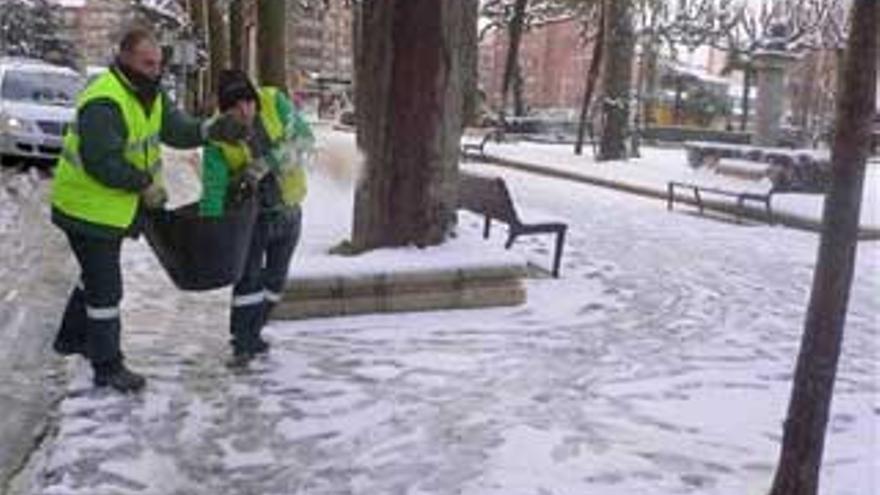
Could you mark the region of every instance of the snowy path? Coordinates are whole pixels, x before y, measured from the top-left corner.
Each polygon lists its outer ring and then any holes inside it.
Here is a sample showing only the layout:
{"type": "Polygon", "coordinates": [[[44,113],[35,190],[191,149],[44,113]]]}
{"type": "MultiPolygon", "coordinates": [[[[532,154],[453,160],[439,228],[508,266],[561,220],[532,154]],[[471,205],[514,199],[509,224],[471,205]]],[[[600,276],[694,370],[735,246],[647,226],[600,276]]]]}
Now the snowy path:
{"type": "Polygon", "coordinates": [[[73,273],[73,263],[68,260],[63,235],[49,225],[46,212],[47,182],[33,170],[28,174],[5,168],[0,171],[0,413],[0,494],[11,475],[21,466],[37,439],[45,429],[48,417],[45,412],[61,394],[62,389],[49,347],[73,273]]]}
{"type": "MultiPolygon", "coordinates": [[[[497,495],[594,493],[606,495],[762,494],[772,473],[810,281],[817,236],[780,228],[734,225],[667,211],[657,202],[594,188],[478,165],[505,176],[526,216],[553,216],[572,224],[561,280],[540,279],[529,281],[529,303],[518,308],[358,317],[273,324],[267,332],[275,347],[245,375],[226,370],[226,291],[192,295],[174,291],[143,244],[129,245],[126,254],[125,345],[134,368],[146,372],[151,384],[137,400],[90,389],[86,367],[71,363],[69,395],[60,406],[58,432],[32,468],[31,495],[190,494],[438,494],[497,495]]],[[[879,492],[880,377],[877,370],[880,298],[880,245],[861,243],[858,267],[826,453],[822,493],[833,495],[863,495],[879,492]]],[[[540,264],[546,263],[551,240],[530,239],[515,247],[540,264]]],[[[478,219],[465,216],[462,228],[479,229],[478,219]]],[[[499,235],[485,249],[502,249],[499,235]]]]}

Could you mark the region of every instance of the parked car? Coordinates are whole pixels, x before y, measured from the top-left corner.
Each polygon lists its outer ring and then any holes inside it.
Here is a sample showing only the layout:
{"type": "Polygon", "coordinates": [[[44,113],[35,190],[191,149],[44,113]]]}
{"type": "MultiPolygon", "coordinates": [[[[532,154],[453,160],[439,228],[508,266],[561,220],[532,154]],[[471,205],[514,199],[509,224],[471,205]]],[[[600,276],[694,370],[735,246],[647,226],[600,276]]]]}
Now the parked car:
{"type": "Polygon", "coordinates": [[[81,75],[72,69],[52,65],[39,60],[16,58],[0,58],[0,157],[7,158],[53,160],[60,154],[62,137],[67,125],[73,121],[75,113],[75,100],[85,81],[81,75]]]}

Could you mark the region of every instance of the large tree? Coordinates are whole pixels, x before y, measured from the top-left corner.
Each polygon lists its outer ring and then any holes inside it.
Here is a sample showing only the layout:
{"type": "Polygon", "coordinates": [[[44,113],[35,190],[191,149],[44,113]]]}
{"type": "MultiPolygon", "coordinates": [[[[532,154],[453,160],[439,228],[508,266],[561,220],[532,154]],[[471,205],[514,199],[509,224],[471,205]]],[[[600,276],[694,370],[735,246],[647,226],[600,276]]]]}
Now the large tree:
{"type": "Polygon", "coordinates": [[[575,143],[574,153],[578,155],[582,154],[584,140],[589,125],[590,111],[596,86],[599,78],[604,50],[604,41],[605,15],[604,2],[594,1],[592,3],[596,21],[596,33],[592,38],[590,64],[586,75],[579,119],[577,137],[575,143]]]}
{"type": "Polygon", "coordinates": [[[261,84],[270,85],[287,90],[287,56],[286,41],[287,11],[286,2],[281,0],[257,0],[258,6],[258,25],[257,34],[259,79],[261,84]]]}
{"type": "Polygon", "coordinates": [[[839,97],[832,154],[832,180],[824,203],[823,226],[813,283],[784,431],[779,463],[770,495],[813,495],[817,493],[822,455],[855,263],[863,184],[871,136],[871,123],[876,107],[880,6],[876,0],[854,0],[850,33],[845,56],[845,70],[842,76],[842,93],[839,97]]]}
{"type": "Polygon", "coordinates": [[[464,125],[474,124],[478,113],[480,101],[478,89],[478,75],[479,43],[478,34],[479,0],[462,0],[464,4],[464,13],[465,17],[462,23],[462,39],[461,60],[463,81],[462,85],[463,99],[463,111],[462,120],[464,125]]]}
{"type": "Polygon", "coordinates": [[[602,111],[602,126],[597,159],[601,161],[623,159],[627,157],[626,141],[630,118],[630,100],[635,42],[635,34],[633,22],[633,0],[606,0],[604,18],[603,92],[602,111]]]}
{"type": "Polygon", "coordinates": [[[228,6],[230,63],[231,67],[240,70],[246,70],[244,59],[244,38],[245,34],[243,28],[244,19],[243,4],[243,0],[230,0],[228,6]]]}
{"type": "Polygon", "coordinates": [[[356,189],[352,242],[356,250],[413,244],[419,246],[438,244],[445,240],[455,221],[458,149],[462,126],[462,73],[460,53],[466,4],[460,0],[363,0],[358,7],[358,32],[356,65],[357,141],[365,156],[365,172],[356,189]]]}
{"type": "Polygon", "coordinates": [[[209,100],[214,101],[217,90],[216,85],[219,78],[219,73],[224,69],[229,68],[229,29],[224,15],[223,0],[207,0],[208,14],[209,54],[209,71],[208,88],[209,100]]]}
{"type": "MultiPolygon", "coordinates": [[[[206,4],[206,0],[188,0],[189,14],[192,24],[193,36],[199,48],[210,46],[207,39],[208,23],[208,18],[206,4]]],[[[188,84],[189,90],[187,96],[187,108],[196,113],[201,113],[205,112],[205,97],[208,91],[207,84],[208,78],[204,71],[192,71],[188,84]]]]}

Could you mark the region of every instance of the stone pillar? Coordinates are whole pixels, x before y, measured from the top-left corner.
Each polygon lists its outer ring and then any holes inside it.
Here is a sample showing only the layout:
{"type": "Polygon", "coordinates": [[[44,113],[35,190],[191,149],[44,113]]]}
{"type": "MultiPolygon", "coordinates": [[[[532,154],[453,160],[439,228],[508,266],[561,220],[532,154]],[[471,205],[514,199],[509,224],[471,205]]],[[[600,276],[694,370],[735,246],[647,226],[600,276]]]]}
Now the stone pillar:
{"type": "Polygon", "coordinates": [[[778,146],[780,139],[780,128],[784,110],[786,92],[785,81],[786,69],[797,57],[782,51],[768,50],[755,53],[753,57],[753,65],[757,73],[758,91],[755,134],[752,143],[759,146],[778,146]]]}

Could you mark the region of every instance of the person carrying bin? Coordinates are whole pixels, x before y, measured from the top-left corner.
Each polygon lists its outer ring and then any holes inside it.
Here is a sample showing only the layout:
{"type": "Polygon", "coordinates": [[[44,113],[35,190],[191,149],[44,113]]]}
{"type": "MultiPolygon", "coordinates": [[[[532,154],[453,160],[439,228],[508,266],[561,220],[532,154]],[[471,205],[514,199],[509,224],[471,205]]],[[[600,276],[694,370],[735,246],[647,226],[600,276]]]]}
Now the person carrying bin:
{"type": "Polygon", "coordinates": [[[209,140],[236,140],[247,134],[247,129],[229,116],[221,116],[202,121],[186,116],[175,108],[161,89],[161,50],[154,36],[144,29],[132,29],[122,37],[115,64],[88,85],[78,97],[75,122],[66,132],[54,175],[51,194],[52,220],[65,234],[81,269],[80,279],[71,293],[53,348],[62,355],[80,354],[90,360],[94,371],[93,383],[98,387],[107,386],[122,392],[137,391],[145,386],[145,379],[125,366],[120,344],[121,331],[120,308],[123,287],[120,263],[121,242],[126,236],[137,237],[142,227],[144,208],[161,208],[168,199],[160,175],[160,143],[179,148],[195,148],[209,140]]]}
{"type": "Polygon", "coordinates": [[[292,256],[299,240],[302,220],[301,203],[306,193],[305,162],[314,150],[314,137],[310,127],[282,90],[272,87],[256,88],[242,71],[227,70],[220,73],[218,84],[218,109],[233,116],[251,129],[248,138],[236,143],[211,142],[204,149],[202,167],[203,194],[198,208],[203,217],[221,217],[229,204],[244,190],[257,195],[259,210],[242,275],[233,288],[230,324],[232,353],[231,366],[246,366],[256,355],[269,351],[269,345],[260,334],[273,307],[280,301],[287,277],[292,256]]]}

